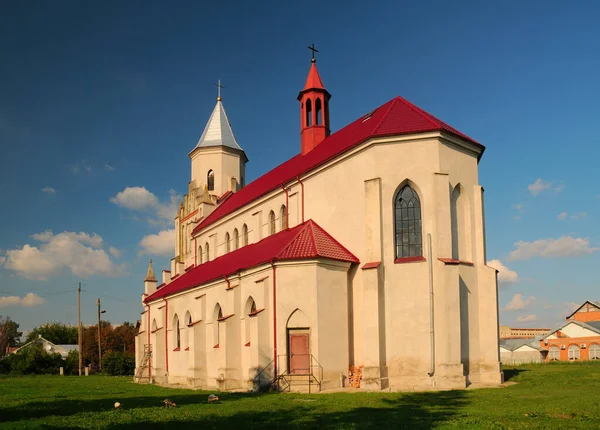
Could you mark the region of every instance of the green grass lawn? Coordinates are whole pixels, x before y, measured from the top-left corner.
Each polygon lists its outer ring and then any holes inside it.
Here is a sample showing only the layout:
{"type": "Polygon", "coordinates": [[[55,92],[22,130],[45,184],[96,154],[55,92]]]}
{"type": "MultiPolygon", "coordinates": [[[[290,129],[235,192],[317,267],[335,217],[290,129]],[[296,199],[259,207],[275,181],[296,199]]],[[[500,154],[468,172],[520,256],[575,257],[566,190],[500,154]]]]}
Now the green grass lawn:
{"type": "Polygon", "coordinates": [[[207,404],[208,392],[133,384],[129,378],[95,376],[83,377],[42,376],[0,379],[0,428],[102,428],[145,429],[170,427],[206,429],[303,428],[376,428],[381,430],[396,428],[483,428],[487,429],[562,428],[600,428],[600,363],[561,364],[524,366],[505,369],[506,379],[515,384],[500,388],[435,392],[401,393],[348,393],[304,395],[300,394],[245,394],[219,393],[220,404],[207,404]],[[163,408],[162,401],[166,397],[177,403],[177,408],[163,408]],[[123,405],[118,411],[112,407],[116,400],[123,405]]]}

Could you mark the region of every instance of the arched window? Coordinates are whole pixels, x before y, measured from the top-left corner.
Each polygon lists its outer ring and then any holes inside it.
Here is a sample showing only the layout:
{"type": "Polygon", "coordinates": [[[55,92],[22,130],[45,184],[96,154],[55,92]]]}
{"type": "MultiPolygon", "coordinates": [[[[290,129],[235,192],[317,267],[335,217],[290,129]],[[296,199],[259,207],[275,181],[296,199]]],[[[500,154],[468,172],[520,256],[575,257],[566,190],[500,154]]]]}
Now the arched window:
{"type": "Polygon", "coordinates": [[[237,250],[239,247],[239,234],[237,228],[235,228],[233,234],[234,250],[237,250]]]}
{"type": "Polygon", "coordinates": [[[414,190],[407,184],[396,195],[394,209],[396,258],[401,258],[422,256],[422,234],[420,199],[414,190]]]}
{"type": "Polygon", "coordinates": [[[183,330],[183,347],[187,349],[189,346],[190,335],[192,320],[191,315],[189,311],[187,311],[185,315],[184,322],[185,326],[183,330]]]}
{"type": "Polygon", "coordinates": [[[560,351],[559,347],[555,346],[551,346],[549,349],[548,358],[549,356],[549,361],[559,361],[560,359],[560,351]]]}
{"type": "Polygon", "coordinates": [[[592,360],[600,360],[600,345],[596,344],[591,344],[589,350],[589,359],[592,360]]]}
{"type": "Polygon", "coordinates": [[[305,108],[306,116],[306,126],[312,126],[312,102],[309,98],[306,102],[306,110],[305,108]]]}
{"type": "MultiPolygon", "coordinates": [[[[245,309],[245,314],[249,317],[256,317],[256,304],[252,296],[249,296],[246,302],[245,309]]],[[[255,321],[253,321],[249,318],[245,318],[244,326],[245,336],[245,343],[247,347],[251,341],[252,328],[252,324],[255,324],[255,321]]]]}
{"type": "Polygon", "coordinates": [[[272,210],[269,214],[269,235],[271,235],[275,234],[276,228],[276,223],[275,214],[272,210]]]}
{"type": "Polygon", "coordinates": [[[174,340],[175,350],[179,350],[181,346],[181,342],[180,323],[177,314],[175,314],[174,317],[174,323],[173,325],[175,330],[174,331],[174,340]]]}
{"type": "Polygon", "coordinates": [[[157,324],[156,319],[153,319],[153,320],[151,328],[152,331],[156,331],[157,328],[157,324]]]}
{"type": "Polygon", "coordinates": [[[219,320],[223,318],[222,308],[221,307],[219,303],[217,303],[214,310],[213,317],[213,325],[214,347],[217,348],[219,347],[219,340],[220,342],[219,336],[220,322],[219,320]]]}
{"type": "Polygon", "coordinates": [[[198,248],[198,264],[202,264],[203,262],[203,250],[201,244],[198,248]]]}
{"type": "Polygon", "coordinates": [[[230,251],[230,236],[228,232],[227,232],[225,236],[225,249],[226,253],[229,253],[230,251]]]}
{"type": "Polygon", "coordinates": [[[318,97],[315,103],[316,123],[316,125],[322,125],[322,108],[321,99],[319,98],[318,97]]]}
{"type": "Polygon", "coordinates": [[[209,262],[210,260],[210,250],[208,242],[205,245],[205,254],[206,262],[209,262]]]}
{"type": "Polygon", "coordinates": [[[570,361],[579,360],[580,358],[580,350],[579,346],[575,345],[570,345],[568,349],[568,358],[570,361]]]}
{"type": "Polygon", "coordinates": [[[248,245],[248,229],[246,224],[244,224],[242,230],[242,245],[244,246],[248,245]]]}
{"type": "Polygon", "coordinates": [[[210,191],[214,191],[214,174],[213,170],[209,170],[207,176],[207,182],[208,190],[210,191]]]}
{"type": "Polygon", "coordinates": [[[286,229],[287,229],[288,225],[287,224],[287,209],[285,205],[282,205],[280,212],[281,221],[281,229],[282,231],[286,229]]]}

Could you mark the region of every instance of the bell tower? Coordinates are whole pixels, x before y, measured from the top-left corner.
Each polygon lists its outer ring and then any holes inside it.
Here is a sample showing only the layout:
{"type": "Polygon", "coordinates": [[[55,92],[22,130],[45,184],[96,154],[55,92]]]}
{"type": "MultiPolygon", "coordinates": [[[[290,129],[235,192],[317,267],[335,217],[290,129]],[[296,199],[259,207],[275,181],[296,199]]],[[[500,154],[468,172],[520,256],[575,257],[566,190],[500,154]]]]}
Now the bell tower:
{"type": "Polygon", "coordinates": [[[193,187],[202,190],[207,187],[211,196],[219,197],[228,191],[235,192],[245,185],[245,165],[248,159],[244,151],[238,143],[235,137],[223,105],[221,95],[222,86],[219,80],[217,102],[201,136],[196,146],[189,154],[191,161],[191,180],[193,187]]]}
{"type": "Polygon", "coordinates": [[[331,95],[324,87],[316,66],[315,52],[319,52],[314,47],[314,43],[309,48],[312,52],[311,67],[304,87],[297,97],[300,102],[301,138],[301,151],[302,155],[308,153],[330,135],[329,110],[329,102],[331,95]]]}

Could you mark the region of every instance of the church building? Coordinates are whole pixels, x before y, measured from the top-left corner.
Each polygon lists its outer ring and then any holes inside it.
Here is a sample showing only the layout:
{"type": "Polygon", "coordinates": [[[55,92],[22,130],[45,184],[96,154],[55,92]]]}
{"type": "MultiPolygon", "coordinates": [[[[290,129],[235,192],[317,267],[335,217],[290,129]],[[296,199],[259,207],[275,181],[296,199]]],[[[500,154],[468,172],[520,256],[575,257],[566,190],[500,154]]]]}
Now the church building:
{"type": "MultiPolygon", "coordinates": [[[[151,261],[144,283],[142,318],[136,340],[136,380],[223,390],[257,390],[269,388],[316,391],[352,386],[368,390],[400,390],[464,388],[471,383],[502,383],[502,371],[499,358],[498,308],[496,270],[486,265],[483,189],[478,182],[478,163],[486,147],[399,96],[374,109],[366,108],[364,115],[334,133],[330,133],[330,94],[323,84],[313,56],[306,83],[297,96],[300,115],[300,153],[247,184],[245,169],[248,157],[233,132],[220,97],[197,144],[189,154],[192,172],[187,192],[175,216],[174,256],[157,281],[151,261]]],[[[296,138],[292,136],[281,140],[292,145],[296,138]]]]}

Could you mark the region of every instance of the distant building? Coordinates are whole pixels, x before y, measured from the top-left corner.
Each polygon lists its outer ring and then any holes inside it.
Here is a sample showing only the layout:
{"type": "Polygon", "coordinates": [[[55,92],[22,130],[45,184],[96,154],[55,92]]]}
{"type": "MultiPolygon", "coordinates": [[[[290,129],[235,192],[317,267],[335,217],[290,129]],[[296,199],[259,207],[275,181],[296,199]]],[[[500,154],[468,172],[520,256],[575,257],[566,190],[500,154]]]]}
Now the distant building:
{"type": "Polygon", "coordinates": [[[546,361],[547,350],[540,346],[540,337],[536,337],[534,338],[526,338],[528,339],[518,338],[506,339],[500,342],[500,352],[501,362],[504,364],[514,364],[537,363],[546,361]]]}
{"type": "Polygon", "coordinates": [[[551,332],[551,328],[514,328],[502,325],[500,325],[500,339],[528,338],[534,338],[537,336],[545,336],[551,332]]]}
{"type": "Polygon", "coordinates": [[[72,350],[78,351],[78,345],[59,345],[55,344],[40,336],[38,338],[18,348],[16,348],[8,353],[18,353],[23,350],[33,345],[37,344],[41,344],[44,350],[49,353],[56,353],[60,354],[65,359],[72,350]]]}
{"type": "Polygon", "coordinates": [[[583,322],[575,320],[569,320],[561,327],[551,332],[540,341],[540,346],[548,351],[546,361],[573,361],[600,360],[600,321],[593,321],[583,322]]]}
{"type": "Polygon", "coordinates": [[[600,302],[596,301],[595,302],[587,301],[573,312],[573,313],[566,317],[567,322],[572,320],[584,322],[595,321],[600,321],[600,302]]]}

